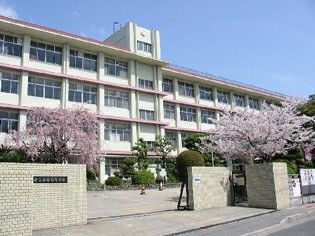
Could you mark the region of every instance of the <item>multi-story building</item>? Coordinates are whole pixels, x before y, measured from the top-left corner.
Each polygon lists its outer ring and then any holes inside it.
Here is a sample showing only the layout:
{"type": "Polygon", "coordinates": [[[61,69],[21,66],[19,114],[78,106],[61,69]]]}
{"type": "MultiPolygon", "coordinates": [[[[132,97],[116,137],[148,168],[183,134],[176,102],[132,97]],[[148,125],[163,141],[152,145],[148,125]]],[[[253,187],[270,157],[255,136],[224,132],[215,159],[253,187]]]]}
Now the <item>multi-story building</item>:
{"type": "Polygon", "coordinates": [[[101,181],[118,168],[124,157],[132,155],[131,149],[135,142],[141,137],[147,141],[153,147],[156,134],[167,136],[175,142],[177,149],[175,154],[183,150],[185,136],[192,132],[206,132],[214,128],[210,118],[218,119],[220,110],[224,106],[233,107],[238,106],[247,109],[255,109],[259,110],[264,102],[277,102],[284,97],[280,94],[218,77],[174,66],[161,59],[160,38],[158,31],[145,29],[133,23],[127,24],[104,41],[100,41],[1,16],[0,23],[0,125],[1,138],[5,136],[10,130],[21,130],[25,126],[27,111],[30,107],[41,106],[52,108],[69,108],[81,104],[93,112],[97,113],[101,123],[100,132],[101,148],[103,155],[100,162],[101,181]]]}

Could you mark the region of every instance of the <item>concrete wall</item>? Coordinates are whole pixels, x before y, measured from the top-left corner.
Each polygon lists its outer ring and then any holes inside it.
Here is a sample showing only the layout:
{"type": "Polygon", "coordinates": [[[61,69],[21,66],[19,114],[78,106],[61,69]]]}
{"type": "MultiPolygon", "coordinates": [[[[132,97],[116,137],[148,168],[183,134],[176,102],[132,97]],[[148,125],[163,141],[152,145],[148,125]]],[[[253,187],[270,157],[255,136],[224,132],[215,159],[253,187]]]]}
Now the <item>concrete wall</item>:
{"type": "Polygon", "coordinates": [[[199,210],[209,208],[220,207],[224,207],[232,204],[230,179],[229,181],[230,169],[223,167],[187,167],[188,175],[188,187],[189,191],[188,196],[189,196],[189,200],[188,204],[190,209],[199,210]]]}
{"type": "Polygon", "coordinates": [[[34,164],[10,163],[0,163],[0,235],[32,235],[32,230],[56,227],[61,227],[78,224],[87,224],[87,204],[86,181],[86,169],[85,165],[34,164]],[[68,183],[33,183],[33,176],[68,176],[68,183]]]}
{"type": "Polygon", "coordinates": [[[254,207],[276,209],[282,209],[286,208],[290,206],[288,179],[287,167],[285,163],[267,163],[263,164],[245,165],[246,179],[246,183],[248,199],[248,203],[249,207],[254,207]]]}

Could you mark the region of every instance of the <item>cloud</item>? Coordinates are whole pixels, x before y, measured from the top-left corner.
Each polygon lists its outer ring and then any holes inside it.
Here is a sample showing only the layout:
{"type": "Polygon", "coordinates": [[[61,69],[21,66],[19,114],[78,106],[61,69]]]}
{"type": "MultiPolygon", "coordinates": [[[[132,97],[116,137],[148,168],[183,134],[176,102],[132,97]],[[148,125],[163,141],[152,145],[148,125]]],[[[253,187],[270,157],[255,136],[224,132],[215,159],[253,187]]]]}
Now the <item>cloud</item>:
{"type": "Polygon", "coordinates": [[[19,17],[15,9],[5,4],[5,2],[0,2],[0,15],[1,15],[12,18],[18,19],[19,17]]]}
{"type": "Polygon", "coordinates": [[[79,12],[75,10],[73,10],[72,13],[73,16],[78,17],[80,16],[79,12]]]}

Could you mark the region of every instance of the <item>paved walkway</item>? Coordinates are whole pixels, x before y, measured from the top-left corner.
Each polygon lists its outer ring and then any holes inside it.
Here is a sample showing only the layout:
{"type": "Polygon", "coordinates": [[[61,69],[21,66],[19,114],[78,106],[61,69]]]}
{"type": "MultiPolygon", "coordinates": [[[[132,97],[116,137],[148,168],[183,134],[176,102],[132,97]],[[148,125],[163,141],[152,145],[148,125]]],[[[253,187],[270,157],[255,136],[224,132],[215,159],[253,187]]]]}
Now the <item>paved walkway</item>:
{"type": "Polygon", "coordinates": [[[88,192],[88,218],[114,217],[118,216],[152,212],[156,212],[170,210],[176,210],[180,189],[178,187],[173,189],[164,189],[163,191],[153,190],[146,190],[146,195],[139,195],[140,191],[108,191],[92,192],[88,192]]]}
{"type": "MultiPolygon", "coordinates": [[[[120,191],[88,192],[88,224],[84,225],[33,231],[33,236],[52,235],[50,236],[69,235],[81,236],[116,235],[165,235],[188,231],[196,229],[230,222],[259,215],[272,214],[273,210],[242,207],[235,207],[215,208],[198,211],[180,211],[176,210],[179,189],[167,189],[163,191],[148,190],[146,195],[140,196],[138,191],[120,191]]],[[[303,207],[297,207],[281,212],[284,216],[310,210],[303,207]]]]}

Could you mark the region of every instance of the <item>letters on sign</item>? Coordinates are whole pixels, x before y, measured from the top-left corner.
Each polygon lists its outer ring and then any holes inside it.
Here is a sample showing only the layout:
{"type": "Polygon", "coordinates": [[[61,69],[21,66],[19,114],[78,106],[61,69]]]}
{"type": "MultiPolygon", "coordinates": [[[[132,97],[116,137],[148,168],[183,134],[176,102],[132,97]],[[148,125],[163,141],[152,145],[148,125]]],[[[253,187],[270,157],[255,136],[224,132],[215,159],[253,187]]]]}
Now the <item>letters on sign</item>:
{"type": "Polygon", "coordinates": [[[33,183],[66,183],[68,182],[68,178],[65,176],[34,176],[33,179],[33,183]]]}

